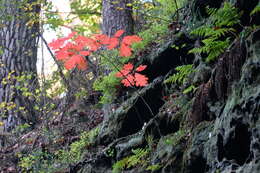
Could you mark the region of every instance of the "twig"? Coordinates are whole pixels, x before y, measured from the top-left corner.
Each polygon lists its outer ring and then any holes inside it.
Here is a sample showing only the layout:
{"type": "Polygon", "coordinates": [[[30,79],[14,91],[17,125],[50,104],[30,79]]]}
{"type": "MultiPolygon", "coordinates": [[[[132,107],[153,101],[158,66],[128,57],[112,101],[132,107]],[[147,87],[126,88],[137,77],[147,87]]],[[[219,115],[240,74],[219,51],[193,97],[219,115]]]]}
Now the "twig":
{"type": "Polygon", "coordinates": [[[175,5],[176,5],[177,19],[176,21],[179,22],[179,14],[178,7],[177,0],[174,0],[175,5]]]}
{"type": "Polygon", "coordinates": [[[68,87],[69,88],[70,88],[68,84],[68,82],[63,72],[62,73],[62,69],[59,64],[55,57],[55,56],[52,52],[49,46],[48,45],[47,41],[45,39],[41,33],[39,33],[39,35],[43,41],[45,45],[47,48],[47,49],[51,55],[51,56],[56,64],[57,64],[59,73],[63,81],[64,85],[68,87]]]}
{"type": "MultiPolygon", "coordinates": [[[[155,116],[151,108],[144,98],[139,92],[137,88],[132,85],[132,84],[124,74],[119,70],[117,66],[106,57],[101,55],[103,57],[107,59],[112,65],[113,66],[120,72],[118,73],[121,73],[124,78],[130,83],[132,88],[136,89],[136,91],[138,95],[141,99],[145,105],[148,109],[152,116],[152,117],[156,117],[155,116]]],[[[158,131],[160,135],[161,136],[162,136],[160,130],[159,125],[156,121],[155,123],[158,129],[158,131]]]]}
{"type": "MultiPolygon", "coordinates": [[[[48,45],[47,41],[46,41],[41,33],[39,33],[40,36],[47,48],[47,49],[51,55],[53,59],[57,65],[58,69],[58,71],[63,81],[63,83],[66,87],[68,91],[66,97],[64,105],[63,103],[63,108],[61,109],[66,109],[66,107],[69,103],[69,99],[71,91],[71,85],[70,87],[69,83],[64,74],[62,71],[62,69],[58,63],[56,59],[49,46],[48,45]]],[[[64,116],[66,111],[64,110],[61,115],[60,122],[62,122],[64,116]]]]}

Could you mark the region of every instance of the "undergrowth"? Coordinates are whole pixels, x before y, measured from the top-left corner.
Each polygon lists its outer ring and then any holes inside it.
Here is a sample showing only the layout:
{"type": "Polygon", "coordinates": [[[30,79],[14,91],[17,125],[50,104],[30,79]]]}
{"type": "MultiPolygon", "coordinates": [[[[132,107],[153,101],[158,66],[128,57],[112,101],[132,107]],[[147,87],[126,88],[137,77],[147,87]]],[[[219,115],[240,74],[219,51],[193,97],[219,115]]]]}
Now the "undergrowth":
{"type": "Polygon", "coordinates": [[[96,128],[88,132],[84,132],[80,135],[80,139],[70,144],[69,149],[62,149],[52,152],[51,152],[46,149],[37,149],[30,154],[26,155],[19,153],[18,156],[20,160],[19,162],[19,166],[22,170],[24,172],[37,172],[41,173],[50,172],[48,173],[64,170],[68,165],[73,164],[81,160],[84,155],[85,152],[87,152],[87,148],[91,146],[99,132],[99,128],[96,128]]]}
{"type": "Polygon", "coordinates": [[[206,62],[210,62],[214,61],[217,57],[227,49],[230,44],[232,40],[232,36],[236,38],[235,32],[237,31],[233,28],[237,23],[238,25],[240,21],[239,19],[241,15],[236,8],[229,3],[225,1],[223,8],[217,9],[212,8],[208,8],[208,13],[210,16],[208,20],[209,22],[191,31],[190,34],[201,37],[202,39],[202,46],[198,47],[196,47],[190,50],[189,53],[203,53],[207,54],[206,61],[206,62]]]}
{"type": "Polygon", "coordinates": [[[143,166],[147,165],[147,162],[145,158],[147,157],[150,151],[147,149],[137,148],[132,150],[133,154],[133,155],[126,157],[121,160],[117,161],[113,166],[113,168],[112,173],[119,173],[123,171],[124,169],[128,169],[132,167],[134,167],[138,165],[143,166]]]}

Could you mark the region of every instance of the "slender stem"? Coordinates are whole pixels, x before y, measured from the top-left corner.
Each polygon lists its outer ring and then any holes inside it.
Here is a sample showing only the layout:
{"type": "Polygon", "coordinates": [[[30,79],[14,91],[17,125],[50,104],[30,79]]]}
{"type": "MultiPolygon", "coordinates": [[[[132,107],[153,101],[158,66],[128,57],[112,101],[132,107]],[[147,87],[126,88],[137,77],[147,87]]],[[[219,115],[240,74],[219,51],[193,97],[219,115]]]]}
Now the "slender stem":
{"type": "Polygon", "coordinates": [[[177,20],[176,20],[178,23],[179,19],[179,14],[178,7],[177,0],[174,0],[176,8],[177,16],[177,20]]]}
{"type": "Polygon", "coordinates": [[[55,57],[55,56],[52,52],[49,46],[48,45],[47,41],[45,39],[41,33],[39,33],[40,36],[42,40],[47,48],[47,49],[49,52],[55,63],[57,64],[59,73],[63,81],[64,85],[68,87],[68,85],[69,87],[68,82],[63,72],[62,71],[62,70],[58,62],[55,57]]]}
{"type": "Polygon", "coordinates": [[[127,77],[127,76],[124,75],[120,70],[113,62],[109,60],[110,59],[106,57],[102,55],[100,55],[109,61],[109,64],[110,62],[112,66],[120,73],[121,73],[121,74],[130,84],[132,88],[136,89],[136,91],[138,95],[139,97],[140,95],[140,97],[148,109],[152,116],[154,116],[154,114],[152,110],[149,105],[143,97],[139,92],[137,88],[131,83],[127,77]]]}
{"type": "MultiPolygon", "coordinates": [[[[102,55],[100,55],[109,61],[109,63],[113,64],[111,65],[115,67],[118,72],[120,72],[125,79],[128,80],[128,81],[131,85],[132,88],[136,89],[136,92],[137,94],[141,99],[145,105],[148,109],[152,116],[152,117],[156,117],[155,116],[151,108],[144,98],[139,92],[137,88],[133,85],[132,84],[128,79],[119,69],[113,62],[109,60],[110,59],[106,57],[102,55]]],[[[162,136],[159,125],[156,120],[154,122],[158,130],[159,135],[162,136]]]]}

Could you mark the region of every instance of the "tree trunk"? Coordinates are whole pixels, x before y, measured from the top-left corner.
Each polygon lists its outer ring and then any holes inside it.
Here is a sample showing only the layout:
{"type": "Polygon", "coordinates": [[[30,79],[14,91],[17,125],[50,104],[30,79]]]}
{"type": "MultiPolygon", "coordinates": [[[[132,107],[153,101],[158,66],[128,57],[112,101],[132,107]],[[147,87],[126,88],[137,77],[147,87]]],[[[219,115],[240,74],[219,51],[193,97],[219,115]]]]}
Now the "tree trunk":
{"type": "Polygon", "coordinates": [[[0,132],[9,132],[17,126],[26,122],[30,124],[35,122],[35,117],[33,109],[33,102],[32,97],[30,94],[38,85],[36,69],[37,51],[37,44],[38,40],[37,33],[39,29],[38,21],[36,20],[40,9],[39,5],[29,5],[37,0],[0,0],[0,52],[0,59],[1,63],[0,70],[0,121],[3,126],[0,125],[0,132]],[[29,6],[33,8],[24,8],[29,6]]]}
{"type": "Polygon", "coordinates": [[[132,16],[132,9],[128,6],[126,5],[132,2],[132,0],[103,0],[102,5],[102,33],[111,36],[118,30],[122,29],[125,30],[125,35],[131,35],[133,34],[134,24],[132,16]]]}
{"type": "MultiPolygon", "coordinates": [[[[134,22],[132,16],[132,11],[131,7],[128,7],[127,4],[132,2],[132,0],[103,0],[102,3],[102,33],[109,36],[113,36],[116,31],[121,30],[121,29],[125,31],[123,36],[128,35],[132,35],[134,30],[134,22]]],[[[103,111],[105,119],[112,113],[112,108],[111,104],[104,104],[103,107],[103,111]]],[[[109,73],[109,70],[105,70],[104,73],[107,74],[109,73]]]]}

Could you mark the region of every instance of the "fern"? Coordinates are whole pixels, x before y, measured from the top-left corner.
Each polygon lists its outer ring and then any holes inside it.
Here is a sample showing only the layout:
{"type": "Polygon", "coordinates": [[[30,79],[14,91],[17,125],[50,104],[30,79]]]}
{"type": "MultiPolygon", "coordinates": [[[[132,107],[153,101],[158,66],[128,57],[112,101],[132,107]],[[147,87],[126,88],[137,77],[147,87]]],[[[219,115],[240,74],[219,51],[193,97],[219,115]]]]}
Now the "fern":
{"type": "Polygon", "coordinates": [[[202,40],[203,46],[199,47],[196,47],[190,50],[189,53],[205,53],[208,55],[206,59],[206,62],[210,62],[215,60],[220,54],[224,52],[229,45],[230,43],[230,39],[229,37],[224,40],[220,39],[225,36],[229,33],[235,33],[235,29],[231,27],[239,22],[239,19],[241,15],[235,7],[234,7],[229,3],[225,2],[223,8],[216,10],[218,9],[208,9],[207,11],[210,16],[209,19],[209,23],[205,25],[195,29],[190,34],[205,38],[202,40]]]}
{"type": "Polygon", "coordinates": [[[116,72],[112,72],[107,76],[105,76],[96,80],[94,83],[93,88],[97,91],[102,91],[103,95],[101,98],[100,103],[104,104],[109,103],[111,103],[116,95],[117,90],[116,87],[118,85],[120,85],[120,79],[116,77],[115,76],[116,72]]]}
{"type": "Polygon", "coordinates": [[[149,150],[147,149],[138,148],[134,150],[132,150],[133,154],[133,155],[127,157],[122,159],[122,160],[117,161],[113,166],[113,168],[112,173],[118,173],[122,172],[122,170],[130,168],[138,165],[142,165],[146,164],[146,160],[144,158],[149,154],[149,150]]]}
{"type": "Polygon", "coordinates": [[[260,1],[257,6],[252,10],[250,14],[251,16],[255,14],[260,12],[260,1]]]}
{"type": "Polygon", "coordinates": [[[169,83],[184,84],[187,79],[188,75],[193,72],[194,72],[194,69],[192,64],[188,64],[190,65],[184,65],[176,67],[175,70],[178,72],[169,77],[163,82],[165,83],[169,83]]]}
{"type": "Polygon", "coordinates": [[[183,90],[183,94],[187,94],[191,92],[193,92],[198,88],[193,85],[190,85],[190,86],[183,90]]]}
{"type": "Polygon", "coordinates": [[[231,4],[227,2],[224,2],[224,6],[218,10],[217,9],[216,13],[211,15],[211,19],[213,24],[218,27],[230,27],[240,22],[239,17],[240,19],[241,13],[239,13],[237,8],[236,8],[231,4]]]}

